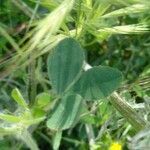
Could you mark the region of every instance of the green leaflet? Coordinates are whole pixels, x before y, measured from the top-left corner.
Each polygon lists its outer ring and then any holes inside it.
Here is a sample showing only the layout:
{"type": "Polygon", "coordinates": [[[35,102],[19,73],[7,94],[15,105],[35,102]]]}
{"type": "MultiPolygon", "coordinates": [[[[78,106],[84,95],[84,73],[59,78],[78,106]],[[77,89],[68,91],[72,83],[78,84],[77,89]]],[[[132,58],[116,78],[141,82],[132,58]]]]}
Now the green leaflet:
{"type": "Polygon", "coordinates": [[[104,98],[108,96],[115,90],[118,88],[122,80],[122,76],[121,72],[116,69],[109,67],[100,66],[96,67],[92,67],[94,68],[87,70],[89,71],[84,72],[80,79],[79,79],[73,87],[73,91],[78,94],[79,94],[86,100],[98,100],[102,98],[104,98]]]}
{"type": "Polygon", "coordinates": [[[16,88],[12,90],[11,95],[13,98],[18,104],[19,105],[25,108],[28,108],[27,104],[19,90],[16,88]]]}
{"type": "Polygon", "coordinates": [[[17,123],[21,121],[21,118],[18,116],[11,115],[7,114],[0,113],[0,119],[5,121],[13,123],[17,123]]]}
{"type": "Polygon", "coordinates": [[[42,108],[48,105],[52,99],[51,95],[47,93],[44,92],[39,94],[36,96],[36,104],[34,104],[40,108],[42,108]]]}
{"type": "Polygon", "coordinates": [[[50,119],[48,119],[47,124],[47,125],[50,129],[57,130],[62,130],[70,128],[70,127],[75,124],[78,119],[79,119],[82,108],[82,97],[79,95],[68,95],[64,96],[59,102],[58,105],[56,105],[52,113],[51,114],[50,119]]]}
{"type": "Polygon", "coordinates": [[[63,40],[57,45],[49,56],[48,59],[48,74],[52,84],[53,89],[58,93],[56,94],[61,94],[73,83],[80,73],[83,66],[84,57],[84,53],[83,50],[78,43],[74,39],[70,38],[67,38],[63,40]]]}

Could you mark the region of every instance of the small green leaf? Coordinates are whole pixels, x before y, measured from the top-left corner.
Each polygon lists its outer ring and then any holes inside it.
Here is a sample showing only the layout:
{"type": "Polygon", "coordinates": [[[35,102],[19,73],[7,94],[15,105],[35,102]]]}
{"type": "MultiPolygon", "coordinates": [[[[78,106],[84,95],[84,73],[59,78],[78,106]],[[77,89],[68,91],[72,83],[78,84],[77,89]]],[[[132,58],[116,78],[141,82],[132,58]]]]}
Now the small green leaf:
{"type": "Polygon", "coordinates": [[[47,122],[47,126],[51,129],[56,130],[62,130],[70,128],[70,127],[75,124],[78,119],[79,119],[82,108],[82,97],[79,95],[67,95],[63,97],[61,101],[59,101],[58,105],[56,105],[50,117],[47,122]]]}
{"type": "Polygon", "coordinates": [[[78,94],[79,94],[86,100],[98,100],[102,98],[104,98],[108,96],[115,90],[119,87],[122,80],[122,76],[121,72],[116,69],[109,67],[100,66],[96,67],[92,67],[94,68],[87,70],[89,71],[84,72],[80,79],[79,79],[73,87],[73,91],[78,94]]]}
{"type": "Polygon", "coordinates": [[[4,120],[5,121],[13,123],[17,123],[21,121],[21,118],[16,116],[6,114],[0,113],[0,119],[4,120]]]}
{"type": "Polygon", "coordinates": [[[14,90],[13,88],[11,95],[13,98],[18,104],[19,105],[25,108],[28,108],[27,104],[19,90],[16,88],[14,90]]]}
{"type": "Polygon", "coordinates": [[[49,95],[51,94],[45,93],[41,93],[37,95],[36,100],[36,105],[40,108],[47,106],[48,104],[52,99],[53,98],[49,95]]]}
{"type": "Polygon", "coordinates": [[[46,112],[43,110],[37,107],[33,107],[32,110],[32,114],[34,118],[37,118],[45,116],[46,112]]]}
{"type": "Polygon", "coordinates": [[[63,40],[57,45],[49,56],[48,59],[48,74],[52,84],[52,86],[57,93],[58,94],[62,94],[68,87],[70,85],[73,83],[80,73],[83,65],[84,57],[84,52],[83,50],[78,43],[74,39],[70,38],[67,38],[63,40]]]}
{"type": "MultiPolygon", "coordinates": [[[[81,118],[81,122],[85,124],[96,124],[96,116],[93,114],[90,114],[86,115],[81,118]]],[[[89,113],[90,113],[90,112],[89,111],[89,113]]]]}

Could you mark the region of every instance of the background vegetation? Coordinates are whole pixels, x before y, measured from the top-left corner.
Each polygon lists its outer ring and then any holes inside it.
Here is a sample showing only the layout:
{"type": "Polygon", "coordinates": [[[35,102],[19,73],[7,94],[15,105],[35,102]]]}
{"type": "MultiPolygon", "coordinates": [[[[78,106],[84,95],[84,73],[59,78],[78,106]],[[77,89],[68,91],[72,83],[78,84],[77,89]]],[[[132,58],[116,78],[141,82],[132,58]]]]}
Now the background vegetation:
{"type": "MultiPolygon", "coordinates": [[[[149,126],[150,118],[150,39],[149,33],[150,19],[150,4],[149,0],[96,0],[17,0],[0,0],[0,109],[1,113],[6,112],[11,114],[15,112],[17,106],[12,99],[11,92],[16,87],[20,90],[25,100],[32,106],[37,95],[42,92],[50,93],[53,99],[56,95],[52,95],[51,84],[48,79],[47,68],[47,56],[55,45],[65,37],[71,37],[77,40],[86,51],[86,60],[91,66],[104,65],[113,67],[118,69],[123,72],[124,79],[122,84],[118,91],[122,98],[130,104],[137,112],[140,117],[145,119],[146,123],[145,128],[140,131],[136,131],[124,117],[113,107],[108,98],[100,101],[88,104],[90,112],[86,117],[82,118],[76,126],[62,132],[61,144],[59,140],[59,135],[55,137],[55,132],[47,128],[45,121],[31,128],[32,134],[40,149],[51,149],[60,144],[60,146],[60,149],[80,149],[78,150],[99,149],[106,150],[110,148],[113,143],[118,142],[124,149],[149,150],[150,146],[149,142],[150,138],[149,126]],[[89,125],[87,130],[87,124],[89,125]]],[[[12,150],[27,149],[27,145],[22,142],[20,138],[12,136],[4,136],[1,132],[1,127],[6,126],[0,121],[0,144],[0,150],[7,150],[11,148],[12,150]]]]}

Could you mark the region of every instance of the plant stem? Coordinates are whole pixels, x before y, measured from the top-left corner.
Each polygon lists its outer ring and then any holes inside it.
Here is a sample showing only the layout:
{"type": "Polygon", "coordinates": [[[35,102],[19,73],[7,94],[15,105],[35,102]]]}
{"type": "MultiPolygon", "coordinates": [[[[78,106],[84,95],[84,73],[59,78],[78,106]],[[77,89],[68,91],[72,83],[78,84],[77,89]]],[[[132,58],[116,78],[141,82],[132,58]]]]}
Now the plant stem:
{"type": "Polygon", "coordinates": [[[36,143],[29,132],[26,130],[22,133],[21,134],[20,136],[19,136],[26,145],[32,150],[39,150],[39,149],[36,143]]]}
{"type": "Polygon", "coordinates": [[[94,132],[92,126],[93,125],[85,124],[86,132],[88,137],[90,149],[91,150],[93,149],[93,145],[95,144],[95,137],[94,132]]]}
{"type": "MultiPolygon", "coordinates": [[[[36,78],[35,69],[36,71],[36,61],[33,57],[33,59],[29,65],[29,69],[28,67],[29,71],[29,82],[28,85],[29,83],[28,87],[29,97],[30,102],[30,106],[32,106],[33,105],[35,100],[37,87],[36,78]]],[[[32,59],[32,57],[30,54],[30,59],[32,59]]]]}
{"type": "Polygon", "coordinates": [[[144,119],[140,117],[138,113],[123,99],[120,96],[117,92],[114,92],[110,97],[110,101],[114,107],[118,110],[123,117],[127,119],[127,120],[135,129],[136,130],[138,131],[142,129],[146,126],[146,123],[144,119]]]}

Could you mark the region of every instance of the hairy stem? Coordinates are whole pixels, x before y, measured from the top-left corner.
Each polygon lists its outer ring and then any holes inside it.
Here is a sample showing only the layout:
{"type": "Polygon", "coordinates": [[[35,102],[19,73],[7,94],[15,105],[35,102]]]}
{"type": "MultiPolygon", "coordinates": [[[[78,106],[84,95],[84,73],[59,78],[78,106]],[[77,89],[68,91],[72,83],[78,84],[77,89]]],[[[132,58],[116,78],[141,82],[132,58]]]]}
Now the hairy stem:
{"type": "MultiPolygon", "coordinates": [[[[29,97],[30,102],[30,106],[32,106],[33,105],[35,100],[37,87],[36,78],[35,69],[36,71],[36,61],[34,58],[29,65],[28,70],[29,68],[29,81],[28,85],[29,83],[28,87],[29,97]]],[[[32,56],[30,56],[30,59],[32,59],[32,56]]]]}
{"type": "Polygon", "coordinates": [[[120,113],[135,129],[136,130],[138,131],[142,129],[146,126],[146,123],[144,119],[140,117],[138,113],[123,99],[121,98],[117,92],[115,92],[111,95],[110,100],[110,101],[112,104],[120,113]]]}
{"type": "Polygon", "coordinates": [[[86,131],[88,138],[90,149],[91,150],[93,149],[93,145],[95,144],[95,137],[94,132],[92,126],[92,125],[87,124],[85,125],[86,131]]]}
{"type": "Polygon", "coordinates": [[[32,150],[39,150],[39,149],[36,143],[29,132],[26,130],[19,136],[26,145],[32,150]]]}

